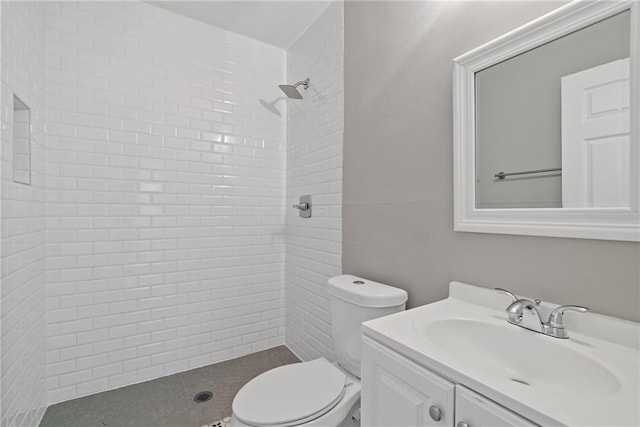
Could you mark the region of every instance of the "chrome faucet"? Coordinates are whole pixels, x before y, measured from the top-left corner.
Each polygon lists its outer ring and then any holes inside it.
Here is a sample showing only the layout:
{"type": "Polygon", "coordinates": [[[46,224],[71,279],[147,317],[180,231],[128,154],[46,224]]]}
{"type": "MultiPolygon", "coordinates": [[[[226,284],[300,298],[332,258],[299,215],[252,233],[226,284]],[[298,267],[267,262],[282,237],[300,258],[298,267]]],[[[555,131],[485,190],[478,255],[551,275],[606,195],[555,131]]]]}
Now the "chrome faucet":
{"type": "Polygon", "coordinates": [[[501,288],[495,288],[495,290],[508,295],[513,299],[512,303],[506,308],[507,320],[510,323],[530,330],[557,338],[567,339],[568,337],[564,323],[563,315],[565,311],[570,311],[587,312],[589,308],[573,305],[564,305],[556,307],[549,315],[548,321],[543,321],[540,315],[539,308],[541,301],[537,300],[532,301],[524,298],[519,298],[511,292],[501,288]]]}

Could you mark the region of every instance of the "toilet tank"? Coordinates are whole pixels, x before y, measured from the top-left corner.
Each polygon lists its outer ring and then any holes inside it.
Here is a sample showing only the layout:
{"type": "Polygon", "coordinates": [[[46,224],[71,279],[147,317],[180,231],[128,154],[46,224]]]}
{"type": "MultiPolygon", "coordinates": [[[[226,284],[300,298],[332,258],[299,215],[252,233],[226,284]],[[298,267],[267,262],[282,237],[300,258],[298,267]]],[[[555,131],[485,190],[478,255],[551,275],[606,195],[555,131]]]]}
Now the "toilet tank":
{"type": "Polygon", "coordinates": [[[405,310],[407,298],[407,292],[398,288],[350,275],[343,275],[329,278],[328,289],[330,295],[331,325],[335,358],[338,364],[360,379],[361,341],[361,324],[366,321],[405,310]]]}

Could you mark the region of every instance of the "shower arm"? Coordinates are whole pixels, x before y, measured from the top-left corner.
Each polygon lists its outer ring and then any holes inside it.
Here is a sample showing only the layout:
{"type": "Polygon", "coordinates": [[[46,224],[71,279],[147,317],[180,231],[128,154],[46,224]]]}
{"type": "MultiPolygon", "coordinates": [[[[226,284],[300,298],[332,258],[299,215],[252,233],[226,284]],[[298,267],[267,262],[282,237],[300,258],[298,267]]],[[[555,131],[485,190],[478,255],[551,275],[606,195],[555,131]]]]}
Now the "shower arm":
{"type": "Polygon", "coordinates": [[[307,79],[298,82],[293,85],[294,88],[296,88],[301,85],[303,85],[305,90],[308,89],[309,84],[310,80],[308,77],[307,79]]]}

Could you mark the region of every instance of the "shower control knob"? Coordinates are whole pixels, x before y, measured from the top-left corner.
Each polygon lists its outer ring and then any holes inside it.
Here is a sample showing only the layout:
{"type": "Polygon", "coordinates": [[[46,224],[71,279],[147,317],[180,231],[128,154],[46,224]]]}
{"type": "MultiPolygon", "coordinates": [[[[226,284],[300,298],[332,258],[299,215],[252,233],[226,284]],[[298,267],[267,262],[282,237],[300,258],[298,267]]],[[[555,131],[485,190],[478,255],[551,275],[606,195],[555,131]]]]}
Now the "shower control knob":
{"type": "Polygon", "coordinates": [[[431,418],[435,421],[440,421],[442,417],[442,411],[437,406],[433,405],[429,407],[429,414],[431,418]]]}
{"type": "Polygon", "coordinates": [[[461,421],[456,424],[456,427],[470,427],[469,424],[463,421],[461,421]]]}
{"type": "Polygon", "coordinates": [[[303,218],[310,218],[312,213],[312,204],[311,195],[304,195],[299,197],[299,203],[291,205],[292,207],[299,210],[299,216],[303,218]]]}

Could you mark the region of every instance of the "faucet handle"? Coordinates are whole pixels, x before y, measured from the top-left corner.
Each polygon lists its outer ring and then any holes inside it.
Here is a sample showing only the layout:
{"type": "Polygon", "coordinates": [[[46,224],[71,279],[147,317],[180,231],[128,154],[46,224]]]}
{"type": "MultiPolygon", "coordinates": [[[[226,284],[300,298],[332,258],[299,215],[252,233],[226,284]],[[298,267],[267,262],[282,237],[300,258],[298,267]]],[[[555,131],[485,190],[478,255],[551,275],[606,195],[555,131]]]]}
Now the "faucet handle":
{"type": "Polygon", "coordinates": [[[586,307],[574,305],[562,305],[557,307],[551,312],[549,316],[548,325],[555,328],[564,328],[564,324],[563,315],[565,311],[575,311],[583,313],[587,312],[590,310],[586,307]]]}
{"type": "Polygon", "coordinates": [[[505,289],[501,288],[493,288],[497,291],[505,294],[510,296],[513,300],[513,302],[517,301],[519,299],[516,295],[509,291],[505,289]]]}

